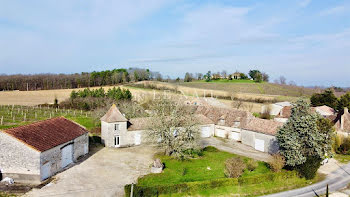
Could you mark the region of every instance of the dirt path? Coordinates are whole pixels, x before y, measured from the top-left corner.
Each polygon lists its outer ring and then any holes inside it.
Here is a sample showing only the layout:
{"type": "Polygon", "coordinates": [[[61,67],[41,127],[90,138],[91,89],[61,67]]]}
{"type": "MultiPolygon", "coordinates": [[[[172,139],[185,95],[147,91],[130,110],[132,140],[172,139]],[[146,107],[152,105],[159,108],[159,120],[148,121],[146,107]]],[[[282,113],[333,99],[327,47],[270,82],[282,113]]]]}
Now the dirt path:
{"type": "Polygon", "coordinates": [[[55,176],[56,180],[40,189],[35,189],[26,194],[25,196],[35,197],[48,196],[68,197],[72,196],[76,197],[109,196],[124,196],[124,185],[136,182],[138,177],[150,173],[150,168],[149,167],[153,160],[153,156],[156,151],[154,148],[145,146],[116,149],[108,148],[104,148],[97,152],[86,160],[55,176]]]}

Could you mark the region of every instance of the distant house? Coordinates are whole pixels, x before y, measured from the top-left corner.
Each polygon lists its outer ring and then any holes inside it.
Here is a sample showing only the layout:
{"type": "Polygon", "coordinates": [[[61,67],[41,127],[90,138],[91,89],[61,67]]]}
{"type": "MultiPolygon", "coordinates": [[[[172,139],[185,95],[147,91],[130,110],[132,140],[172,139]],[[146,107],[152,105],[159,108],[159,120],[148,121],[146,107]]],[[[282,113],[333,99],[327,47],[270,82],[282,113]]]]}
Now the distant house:
{"type": "Polygon", "coordinates": [[[50,177],[63,169],[72,163],[78,160],[78,158],[88,153],[88,131],[81,126],[73,122],[62,117],[58,117],[10,129],[0,131],[0,166],[2,177],[8,177],[12,178],[17,182],[40,182],[50,177]]]}
{"type": "Polygon", "coordinates": [[[286,106],[284,107],[283,107],[281,111],[275,116],[274,120],[278,122],[286,123],[290,117],[291,116],[291,112],[292,106],[286,106]]]}
{"type": "Polygon", "coordinates": [[[241,79],[241,73],[240,72],[236,72],[232,74],[232,78],[235,79],[241,79]]]}
{"type": "Polygon", "coordinates": [[[277,116],[281,111],[284,107],[289,107],[293,105],[289,102],[285,101],[286,102],[280,102],[268,105],[266,105],[262,106],[261,110],[261,114],[262,113],[270,112],[268,113],[273,116],[277,116]]]}
{"type": "Polygon", "coordinates": [[[313,107],[312,110],[316,112],[322,116],[325,117],[332,116],[336,115],[336,111],[332,108],[328,106],[324,105],[323,106],[313,107]]]}
{"type": "Polygon", "coordinates": [[[347,135],[349,135],[350,131],[350,115],[348,109],[349,108],[344,108],[344,110],[342,112],[338,113],[337,117],[334,119],[335,127],[335,128],[337,132],[341,132],[347,135]]]}

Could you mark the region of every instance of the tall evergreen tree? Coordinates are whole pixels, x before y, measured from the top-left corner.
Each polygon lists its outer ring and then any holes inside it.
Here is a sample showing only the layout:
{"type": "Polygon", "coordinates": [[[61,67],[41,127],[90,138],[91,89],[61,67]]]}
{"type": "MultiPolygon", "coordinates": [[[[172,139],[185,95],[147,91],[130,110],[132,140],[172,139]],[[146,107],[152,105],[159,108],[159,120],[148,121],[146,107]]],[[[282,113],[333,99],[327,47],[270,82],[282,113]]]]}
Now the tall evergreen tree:
{"type": "Polygon", "coordinates": [[[299,170],[302,175],[311,180],[315,175],[317,170],[320,166],[320,163],[326,156],[331,154],[332,127],[328,127],[326,123],[323,122],[322,117],[315,113],[312,113],[308,104],[300,99],[292,109],[291,117],[288,121],[278,132],[276,136],[280,147],[280,154],[285,157],[286,165],[299,170]]]}

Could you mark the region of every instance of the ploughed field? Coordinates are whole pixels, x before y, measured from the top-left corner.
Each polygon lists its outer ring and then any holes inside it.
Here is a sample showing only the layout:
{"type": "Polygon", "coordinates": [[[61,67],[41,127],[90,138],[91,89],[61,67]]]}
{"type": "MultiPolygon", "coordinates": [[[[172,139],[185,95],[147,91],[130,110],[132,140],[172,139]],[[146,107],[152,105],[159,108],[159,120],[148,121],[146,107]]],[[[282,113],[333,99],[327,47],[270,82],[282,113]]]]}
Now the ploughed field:
{"type": "MultiPolygon", "coordinates": [[[[322,179],[322,175],[318,175],[314,180],[308,180],[299,177],[295,171],[282,170],[281,172],[273,172],[265,162],[259,162],[256,168],[251,171],[247,167],[239,178],[226,178],[224,173],[225,165],[225,161],[230,158],[239,157],[238,155],[233,154],[217,150],[213,147],[208,147],[203,150],[202,155],[192,159],[183,161],[171,158],[170,156],[157,155],[165,165],[164,171],[160,174],[150,174],[139,178],[137,184],[133,186],[134,190],[134,196],[142,195],[150,196],[224,196],[232,194],[246,196],[258,196],[306,186],[314,183],[322,179]]],[[[130,196],[131,184],[125,187],[125,196],[130,196]]],[[[247,163],[252,159],[240,156],[244,162],[247,163]]]]}

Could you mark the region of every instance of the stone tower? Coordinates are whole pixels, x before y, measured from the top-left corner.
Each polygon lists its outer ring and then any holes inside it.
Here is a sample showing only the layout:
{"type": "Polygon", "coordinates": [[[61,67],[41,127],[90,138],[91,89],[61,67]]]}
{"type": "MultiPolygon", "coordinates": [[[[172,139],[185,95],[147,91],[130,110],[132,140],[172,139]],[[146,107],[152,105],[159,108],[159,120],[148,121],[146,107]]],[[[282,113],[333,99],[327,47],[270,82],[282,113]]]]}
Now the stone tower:
{"type": "Polygon", "coordinates": [[[104,116],[100,119],[101,121],[101,139],[103,144],[107,147],[121,147],[127,144],[127,140],[125,139],[127,136],[127,124],[128,120],[125,117],[119,110],[115,104],[114,103],[104,116]]]}

